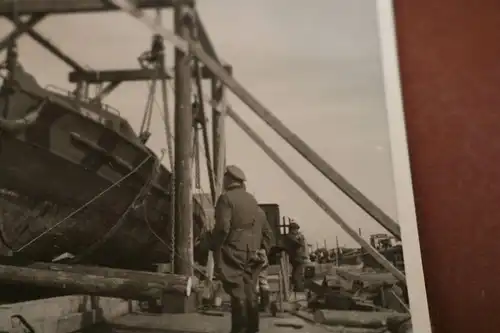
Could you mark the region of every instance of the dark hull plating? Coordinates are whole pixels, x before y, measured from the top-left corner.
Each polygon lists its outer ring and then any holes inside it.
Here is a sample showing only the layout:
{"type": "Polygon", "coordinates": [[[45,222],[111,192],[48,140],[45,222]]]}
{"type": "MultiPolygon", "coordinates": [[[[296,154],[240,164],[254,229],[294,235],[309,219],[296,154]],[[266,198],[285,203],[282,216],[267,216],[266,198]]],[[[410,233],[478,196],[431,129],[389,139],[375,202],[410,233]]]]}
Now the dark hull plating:
{"type": "MultiPolygon", "coordinates": [[[[162,166],[144,197],[134,203],[134,199],[152,176],[157,157],[147,157],[152,154],[137,138],[126,121],[120,117],[100,107],[88,104],[76,104],[73,99],[41,89],[32,78],[21,73],[17,76],[21,87],[42,97],[50,95],[51,99],[43,108],[37,121],[19,133],[2,133],[0,151],[0,254],[10,253],[34,260],[49,261],[66,252],[78,256],[85,253],[80,262],[130,268],[146,267],[153,263],[169,261],[171,238],[170,172],[162,166]],[[95,197],[142,164],[136,173],[101,196],[95,197]],[[93,249],[93,245],[108,235],[120,220],[119,226],[104,243],[93,249]],[[131,203],[135,207],[124,215],[131,203]],[[79,210],[84,205],[93,199],[92,203],[79,210]]],[[[25,116],[38,101],[22,92],[11,96],[6,119],[16,119],[25,116]]],[[[199,235],[205,222],[205,215],[200,202],[194,200],[195,236],[199,235]]],[[[5,105],[6,98],[0,99],[0,111],[5,105]]]]}

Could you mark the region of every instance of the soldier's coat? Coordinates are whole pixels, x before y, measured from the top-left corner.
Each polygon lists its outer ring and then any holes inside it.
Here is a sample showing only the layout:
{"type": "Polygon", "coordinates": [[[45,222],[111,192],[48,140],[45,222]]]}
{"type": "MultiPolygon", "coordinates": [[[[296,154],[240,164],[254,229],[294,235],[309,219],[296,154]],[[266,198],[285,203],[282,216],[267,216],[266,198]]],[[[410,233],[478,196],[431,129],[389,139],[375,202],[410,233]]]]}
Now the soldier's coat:
{"type": "Polygon", "coordinates": [[[304,235],[298,231],[295,233],[291,233],[287,234],[285,238],[285,242],[289,256],[291,261],[297,261],[301,262],[305,260],[307,256],[306,255],[306,243],[304,235]]]}
{"type": "Polygon", "coordinates": [[[271,243],[271,232],[265,214],[260,208],[254,196],[247,192],[242,186],[235,185],[228,188],[226,192],[220,196],[216,206],[215,216],[216,220],[212,236],[212,244],[214,252],[215,274],[225,285],[232,284],[239,287],[243,282],[243,278],[248,279],[249,277],[256,280],[259,272],[258,267],[251,265],[250,260],[257,250],[264,248],[267,252],[271,243]]]}

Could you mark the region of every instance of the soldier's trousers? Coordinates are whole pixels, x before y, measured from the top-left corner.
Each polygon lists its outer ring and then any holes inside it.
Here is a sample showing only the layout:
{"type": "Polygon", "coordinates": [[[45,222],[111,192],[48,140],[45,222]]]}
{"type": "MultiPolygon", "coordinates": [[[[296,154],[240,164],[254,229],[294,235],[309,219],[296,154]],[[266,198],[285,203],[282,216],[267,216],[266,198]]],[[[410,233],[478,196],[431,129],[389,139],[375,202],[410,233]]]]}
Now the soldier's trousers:
{"type": "Polygon", "coordinates": [[[292,261],[292,278],[293,290],[296,292],[303,292],[305,288],[304,283],[305,285],[304,278],[304,263],[296,261],[292,261]]]}
{"type": "Polygon", "coordinates": [[[234,279],[230,282],[223,282],[224,289],[231,298],[231,333],[255,333],[259,332],[259,309],[257,295],[255,291],[255,288],[259,271],[248,272],[244,271],[238,279],[234,279]]]}

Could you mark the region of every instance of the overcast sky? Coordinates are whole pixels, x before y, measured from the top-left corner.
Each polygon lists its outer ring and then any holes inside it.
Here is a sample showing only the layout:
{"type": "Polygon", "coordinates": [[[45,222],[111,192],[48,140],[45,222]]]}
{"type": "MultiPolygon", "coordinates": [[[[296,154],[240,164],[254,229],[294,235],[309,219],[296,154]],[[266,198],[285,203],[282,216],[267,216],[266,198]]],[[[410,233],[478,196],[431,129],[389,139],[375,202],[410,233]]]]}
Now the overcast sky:
{"type": "MultiPolygon", "coordinates": [[[[295,0],[198,0],[199,12],[220,56],[233,65],[235,77],[280,119],[322,156],[340,173],[391,216],[396,218],[396,210],[379,44],[375,1],[351,0],[315,0],[310,2],[295,0]]],[[[96,69],[128,68],[137,66],[137,56],[149,47],[151,34],[144,26],[124,14],[117,14],[50,17],[36,28],[79,62],[96,69]]],[[[282,213],[298,220],[310,243],[321,242],[326,238],[332,246],[337,235],[341,244],[354,245],[353,241],[319,208],[228,119],[228,163],[240,165],[247,175],[249,189],[260,201],[280,204],[282,213]]],[[[290,148],[246,107],[231,95],[231,104],[329,204],[355,228],[361,228],[364,235],[382,231],[379,226],[290,148]]],[[[26,69],[36,76],[41,83],[71,88],[67,81],[68,67],[27,37],[20,39],[21,60],[26,69]]],[[[105,101],[117,108],[138,130],[145,105],[147,89],[145,83],[123,85],[105,101]]],[[[150,142],[151,147],[158,151],[165,146],[163,127],[157,108],[153,128],[154,135],[150,142]]],[[[171,15],[166,11],[163,22],[171,27],[171,15]]],[[[9,24],[2,20],[0,31],[7,31],[9,24]]]]}

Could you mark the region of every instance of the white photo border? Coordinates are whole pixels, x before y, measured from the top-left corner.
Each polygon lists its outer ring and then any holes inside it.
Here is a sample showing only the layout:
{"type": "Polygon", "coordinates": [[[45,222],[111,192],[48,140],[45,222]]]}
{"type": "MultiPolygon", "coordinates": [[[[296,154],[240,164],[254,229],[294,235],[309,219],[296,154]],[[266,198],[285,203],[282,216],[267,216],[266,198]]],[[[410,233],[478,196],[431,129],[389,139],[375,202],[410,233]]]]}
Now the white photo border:
{"type": "Polygon", "coordinates": [[[432,333],[431,326],[424,274],[422,265],[420,243],[418,231],[412,182],[405,124],[397,48],[393,2],[392,0],[377,0],[377,7],[380,43],[381,47],[386,105],[388,120],[395,191],[397,200],[397,220],[401,223],[401,228],[406,277],[412,318],[412,324],[414,332],[425,333],[432,333]]]}

